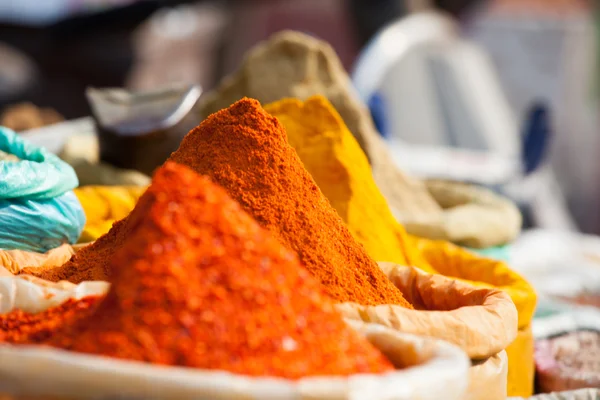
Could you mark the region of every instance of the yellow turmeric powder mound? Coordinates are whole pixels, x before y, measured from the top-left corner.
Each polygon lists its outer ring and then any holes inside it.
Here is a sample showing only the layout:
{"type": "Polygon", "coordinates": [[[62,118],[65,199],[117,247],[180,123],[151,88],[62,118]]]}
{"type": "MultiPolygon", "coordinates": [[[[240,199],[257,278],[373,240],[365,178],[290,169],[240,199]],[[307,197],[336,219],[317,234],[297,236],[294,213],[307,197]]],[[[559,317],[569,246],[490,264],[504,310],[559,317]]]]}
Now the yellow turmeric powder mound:
{"type": "Polygon", "coordinates": [[[360,146],[344,123],[341,117],[324,96],[314,96],[303,102],[297,99],[286,99],[267,105],[265,110],[279,119],[286,129],[290,145],[295,149],[303,163],[323,193],[347,224],[352,234],[366,249],[369,255],[379,261],[388,261],[406,265],[419,265],[423,263],[419,252],[410,244],[410,240],[403,228],[395,219],[385,199],[379,190],[372,176],[370,165],[360,146]]]}

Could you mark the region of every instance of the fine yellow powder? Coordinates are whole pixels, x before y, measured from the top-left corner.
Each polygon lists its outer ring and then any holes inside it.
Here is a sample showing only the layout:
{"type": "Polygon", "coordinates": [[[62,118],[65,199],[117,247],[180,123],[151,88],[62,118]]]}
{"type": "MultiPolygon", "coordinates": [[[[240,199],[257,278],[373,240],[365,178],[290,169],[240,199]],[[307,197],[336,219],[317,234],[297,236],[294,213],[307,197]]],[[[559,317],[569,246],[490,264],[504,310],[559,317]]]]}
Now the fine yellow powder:
{"type": "Polygon", "coordinates": [[[387,261],[405,265],[421,265],[425,263],[402,226],[396,221],[386,201],[374,181],[369,163],[359,144],[345,125],[341,117],[324,96],[314,96],[303,102],[297,99],[284,99],[266,106],[265,110],[279,119],[286,129],[290,145],[295,149],[303,163],[321,190],[348,226],[352,234],[366,249],[368,254],[378,261],[387,261]]]}

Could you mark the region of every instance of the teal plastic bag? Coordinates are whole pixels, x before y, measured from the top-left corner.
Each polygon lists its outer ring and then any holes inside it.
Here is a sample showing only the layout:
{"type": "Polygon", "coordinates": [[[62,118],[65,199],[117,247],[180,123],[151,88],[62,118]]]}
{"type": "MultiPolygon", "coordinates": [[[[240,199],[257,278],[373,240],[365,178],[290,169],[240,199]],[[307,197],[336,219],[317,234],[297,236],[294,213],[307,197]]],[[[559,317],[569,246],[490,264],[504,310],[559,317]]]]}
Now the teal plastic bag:
{"type": "Polygon", "coordinates": [[[0,161],[0,199],[32,199],[36,200],[51,199],[71,190],[78,186],[78,180],[75,172],[72,167],[53,154],[42,148],[35,146],[8,128],[0,127],[0,151],[11,154],[22,160],[17,162],[11,161],[0,161]]]}
{"type": "Polygon", "coordinates": [[[79,201],[73,192],[70,191],[53,199],[43,200],[0,200],[0,248],[7,250],[17,249],[42,253],[66,243],[72,244],[76,243],[83,229],[86,219],[85,214],[79,201]]]}
{"type": "Polygon", "coordinates": [[[481,249],[469,248],[469,250],[478,254],[485,257],[495,259],[499,261],[503,261],[510,264],[510,245],[501,245],[503,246],[489,247],[491,248],[481,249]]]}

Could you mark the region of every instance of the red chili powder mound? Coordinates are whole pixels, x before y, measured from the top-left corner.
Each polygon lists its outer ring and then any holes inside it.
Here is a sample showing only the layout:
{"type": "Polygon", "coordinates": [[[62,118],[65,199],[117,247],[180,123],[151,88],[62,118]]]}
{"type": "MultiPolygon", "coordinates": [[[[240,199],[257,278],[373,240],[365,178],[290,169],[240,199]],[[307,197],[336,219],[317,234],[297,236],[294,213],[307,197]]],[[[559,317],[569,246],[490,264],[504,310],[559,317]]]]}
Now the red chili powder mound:
{"type": "Polygon", "coordinates": [[[367,305],[396,304],[411,308],[401,293],[383,273],[353,236],[304,167],[294,149],[288,144],[285,130],[278,120],[263,110],[258,101],[246,98],[211,116],[186,136],[170,160],[189,166],[198,173],[209,176],[217,183],[226,189],[230,196],[263,226],[273,233],[285,246],[296,251],[303,265],[322,282],[330,296],[340,302],[349,301],[367,305]]]}
{"type": "Polygon", "coordinates": [[[59,330],[79,319],[89,315],[94,310],[103,297],[99,296],[89,296],[78,300],[71,299],[58,306],[49,309],[39,313],[30,313],[19,310],[15,310],[0,316],[0,342],[4,342],[16,344],[29,344],[40,343],[48,339],[59,330]]]}
{"type": "MultiPolygon", "coordinates": [[[[278,120],[265,112],[257,101],[246,98],[211,116],[186,136],[177,152],[173,153],[172,160],[190,167],[198,173],[207,175],[227,190],[230,196],[236,201],[265,228],[272,232],[285,246],[296,251],[302,263],[325,287],[329,295],[339,302],[349,301],[367,305],[394,304],[412,308],[400,292],[383,273],[361,245],[353,237],[341,218],[331,206],[301,162],[295,151],[287,142],[287,134],[278,120]]],[[[116,250],[122,246],[131,229],[129,217],[114,224],[111,230],[92,244],[79,251],[62,267],[49,269],[27,268],[21,271],[51,281],[67,280],[76,283],[86,280],[108,280],[110,275],[109,261],[116,250]]]]}
{"type": "Polygon", "coordinates": [[[129,218],[130,233],[110,263],[113,271],[111,289],[95,313],[66,332],[57,334],[49,344],[76,351],[161,364],[223,370],[241,374],[277,376],[293,379],[314,375],[345,375],[357,373],[379,373],[391,370],[392,366],[376,348],[345,324],[318,281],[300,265],[295,254],[285,248],[267,231],[262,228],[220,187],[186,167],[168,162],[156,174],[150,187],[129,218]]]}

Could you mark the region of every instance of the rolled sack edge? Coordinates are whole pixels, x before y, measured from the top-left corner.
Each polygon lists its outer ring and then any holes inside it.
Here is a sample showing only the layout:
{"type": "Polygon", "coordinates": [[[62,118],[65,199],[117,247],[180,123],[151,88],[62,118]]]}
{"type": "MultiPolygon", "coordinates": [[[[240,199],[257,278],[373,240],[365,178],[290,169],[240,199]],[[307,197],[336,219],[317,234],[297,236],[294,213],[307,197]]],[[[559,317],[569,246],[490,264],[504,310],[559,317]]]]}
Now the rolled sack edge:
{"type": "Polygon", "coordinates": [[[396,287],[400,289],[408,301],[415,306],[415,310],[392,305],[367,306],[349,302],[337,304],[336,308],[345,318],[371,323],[376,323],[401,332],[432,337],[443,340],[458,346],[473,360],[479,360],[491,357],[505,349],[517,338],[517,325],[518,317],[516,307],[508,295],[500,290],[477,287],[439,275],[431,275],[412,267],[399,266],[391,263],[380,263],[380,266],[396,287]]]}

